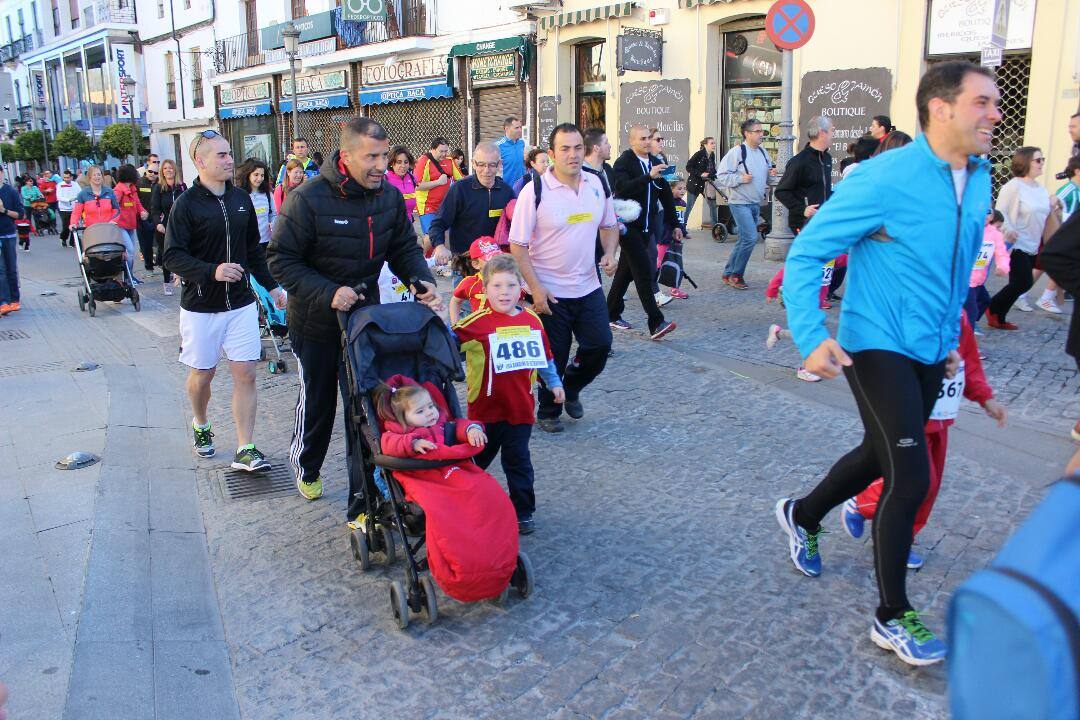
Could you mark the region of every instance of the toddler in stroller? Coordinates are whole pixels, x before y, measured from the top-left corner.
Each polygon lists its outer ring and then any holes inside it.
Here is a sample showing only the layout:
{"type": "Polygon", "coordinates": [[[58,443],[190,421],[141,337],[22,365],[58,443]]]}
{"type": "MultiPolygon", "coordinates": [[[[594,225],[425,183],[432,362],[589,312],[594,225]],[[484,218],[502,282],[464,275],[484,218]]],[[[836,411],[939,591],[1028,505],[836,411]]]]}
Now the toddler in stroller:
{"type": "Polygon", "coordinates": [[[412,302],[361,308],[338,316],[343,326],[347,392],[346,430],[350,488],[358,488],[364,509],[352,524],[351,547],[362,569],[370,568],[370,552],[382,552],[390,563],[397,555],[395,534],[404,540],[402,549],[408,562],[406,587],[398,581],[391,582],[391,603],[399,627],[406,628],[411,612],[424,612],[431,623],[438,617],[433,578],[447,595],[464,602],[504,598],[511,585],[525,598],[532,590],[532,569],[526,556],[519,552],[516,513],[499,483],[470,460],[483,447],[483,427],[462,417],[451,380],[462,377],[457,345],[442,320],[425,306],[412,302]],[[364,472],[365,455],[374,468],[374,473],[364,472]],[[381,491],[375,475],[385,481],[381,491]],[[431,576],[420,574],[430,568],[431,576]]]}
{"type": "Polygon", "coordinates": [[[53,211],[45,200],[37,200],[30,203],[33,219],[33,224],[39,236],[44,236],[46,233],[53,234],[59,233],[56,226],[56,218],[53,211]]]}

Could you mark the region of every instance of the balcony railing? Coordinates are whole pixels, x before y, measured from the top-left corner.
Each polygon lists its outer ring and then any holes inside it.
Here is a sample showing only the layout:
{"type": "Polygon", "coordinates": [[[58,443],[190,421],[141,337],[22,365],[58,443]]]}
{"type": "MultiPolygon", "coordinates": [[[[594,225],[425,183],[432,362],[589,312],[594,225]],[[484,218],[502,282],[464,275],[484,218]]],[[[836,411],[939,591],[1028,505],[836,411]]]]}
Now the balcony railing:
{"type": "Polygon", "coordinates": [[[23,54],[29,52],[43,44],[40,32],[38,30],[36,39],[34,34],[28,34],[21,38],[0,47],[0,62],[8,62],[14,60],[23,54]]]}
{"type": "MultiPolygon", "coordinates": [[[[407,37],[434,35],[436,31],[434,10],[432,0],[400,0],[400,19],[393,1],[387,3],[387,20],[382,22],[358,22],[341,20],[341,7],[334,9],[335,49],[338,50],[407,37]]],[[[256,46],[260,33],[246,33],[217,41],[215,45],[215,69],[217,73],[228,73],[260,65],[280,59],[281,51],[268,51],[256,46]]],[[[304,57],[304,46],[302,42],[299,54],[304,57]]],[[[326,51],[320,49],[319,55],[326,51]]]]}
{"type": "Polygon", "coordinates": [[[109,23],[136,24],[135,0],[97,0],[94,4],[84,7],[81,28],[91,28],[98,24],[109,23]]]}

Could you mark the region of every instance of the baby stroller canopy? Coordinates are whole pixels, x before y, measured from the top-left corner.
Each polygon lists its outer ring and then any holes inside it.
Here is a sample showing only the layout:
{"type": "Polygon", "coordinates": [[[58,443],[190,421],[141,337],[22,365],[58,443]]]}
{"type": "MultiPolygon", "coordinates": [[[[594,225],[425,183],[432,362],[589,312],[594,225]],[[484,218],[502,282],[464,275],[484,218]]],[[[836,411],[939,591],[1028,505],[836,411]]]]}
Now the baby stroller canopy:
{"type": "Polygon", "coordinates": [[[110,244],[120,245],[122,250],[124,246],[124,239],[120,229],[117,225],[110,223],[97,223],[84,228],[81,232],[79,236],[84,253],[98,246],[110,244]]]}
{"type": "Polygon", "coordinates": [[[425,305],[418,303],[395,303],[391,305],[375,305],[351,312],[345,332],[358,392],[371,392],[383,379],[402,374],[419,382],[433,382],[440,384],[449,378],[461,382],[464,378],[457,348],[443,321],[425,305]]]}

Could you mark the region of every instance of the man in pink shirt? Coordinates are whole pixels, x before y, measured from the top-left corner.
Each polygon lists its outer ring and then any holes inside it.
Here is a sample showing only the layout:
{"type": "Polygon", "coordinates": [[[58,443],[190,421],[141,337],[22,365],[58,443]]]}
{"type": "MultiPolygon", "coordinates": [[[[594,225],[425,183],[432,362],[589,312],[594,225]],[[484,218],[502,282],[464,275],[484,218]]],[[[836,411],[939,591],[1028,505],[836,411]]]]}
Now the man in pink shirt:
{"type": "Polygon", "coordinates": [[[519,193],[509,236],[511,253],[520,266],[549,339],[557,369],[563,380],[566,396],[564,405],[555,404],[554,396],[545,386],[540,389],[537,425],[546,432],[560,432],[564,429],[560,417],[564,408],[571,418],[580,419],[584,413],[579,393],[604,370],[612,340],[604,294],[595,269],[595,242],[598,230],[604,253],[599,265],[609,276],[616,271],[614,252],[618,244],[618,227],[610,192],[603,180],[590,170],[583,172],[584,144],[580,130],[571,123],[558,124],[549,137],[551,168],[540,179],[541,198],[537,199],[533,183],[527,183],[519,193]],[[579,345],[575,361],[567,367],[570,349],[575,337],[579,345]]]}

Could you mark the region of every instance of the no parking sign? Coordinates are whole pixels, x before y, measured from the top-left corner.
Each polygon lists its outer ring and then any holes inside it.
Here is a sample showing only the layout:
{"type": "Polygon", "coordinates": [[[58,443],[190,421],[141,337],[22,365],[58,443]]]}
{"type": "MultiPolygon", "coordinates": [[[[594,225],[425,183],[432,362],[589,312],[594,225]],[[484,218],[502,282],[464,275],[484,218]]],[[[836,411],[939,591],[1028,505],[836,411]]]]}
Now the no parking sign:
{"type": "Polygon", "coordinates": [[[784,50],[792,50],[800,48],[808,42],[812,36],[815,28],[815,17],[811,8],[805,0],[778,0],[770,8],[766,16],[765,23],[766,33],[775,46],[784,50]]]}

